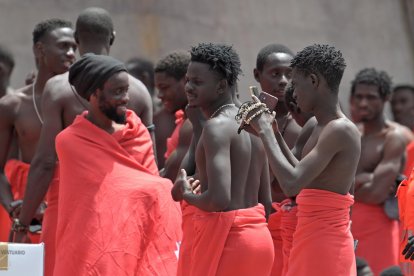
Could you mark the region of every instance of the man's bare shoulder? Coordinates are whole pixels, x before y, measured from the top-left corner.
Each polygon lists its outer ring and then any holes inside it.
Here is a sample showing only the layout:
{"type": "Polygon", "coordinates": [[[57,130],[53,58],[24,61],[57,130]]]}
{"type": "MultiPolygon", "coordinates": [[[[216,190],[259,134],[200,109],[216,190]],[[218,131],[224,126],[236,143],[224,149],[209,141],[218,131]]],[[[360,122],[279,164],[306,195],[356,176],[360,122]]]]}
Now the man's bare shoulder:
{"type": "Polygon", "coordinates": [[[345,146],[352,146],[352,142],[356,142],[359,144],[361,139],[361,135],[356,125],[346,117],[340,117],[340,118],[330,121],[324,128],[321,134],[321,137],[324,133],[327,137],[329,134],[329,139],[332,139],[334,143],[341,144],[345,146]]]}
{"type": "Polygon", "coordinates": [[[398,123],[393,121],[387,120],[386,123],[392,130],[390,131],[393,131],[397,133],[401,136],[402,136],[405,144],[409,144],[410,142],[414,141],[414,133],[407,127],[398,123]]]}
{"type": "Polygon", "coordinates": [[[206,139],[212,139],[216,141],[221,141],[229,139],[232,133],[232,132],[237,133],[235,127],[234,128],[235,122],[228,118],[219,117],[215,117],[217,118],[210,119],[206,121],[204,126],[203,127],[203,137],[206,139]]]}
{"type": "Polygon", "coordinates": [[[141,81],[134,77],[129,74],[129,92],[133,94],[144,96],[146,97],[146,96],[150,97],[150,95],[146,87],[141,81]]]}
{"type": "Polygon", "coordinates": [[[56,101],[60,99],[64,99],[68,97],[68,96],[72,96],[73,91],[72,93],[71,87],[68,80],[68,72],[65,73],[60,75],[57,75],[49,79],[46,83],[44,90],[44,96],[53,100],[56,101]]]}
{"type": "MultiPolygon", "coordinates": [[[[407,143],[406,137],[404,135],[404,131],[403,126],[400,125],[396,123],[393,123],[391,124],[387,122],[388,127],[386,128],[385,139],[385,145],[389,144],[390,143],[394,144],[399,144],[406,145],[407,143]]],[[[401,147],[404,148],[406,147],[401,147]]]]}
{"type": "Polygon", "coordinates": [[[26,100],[31,99],[32,95],[32,85],[29,85],[15,90],[11,93],[6,94],[6,95],[1,98],[0,99],[0,109],[1,109],[3,115],[5,110],[7,112],[16,111],[24,100],[26,100]]]}

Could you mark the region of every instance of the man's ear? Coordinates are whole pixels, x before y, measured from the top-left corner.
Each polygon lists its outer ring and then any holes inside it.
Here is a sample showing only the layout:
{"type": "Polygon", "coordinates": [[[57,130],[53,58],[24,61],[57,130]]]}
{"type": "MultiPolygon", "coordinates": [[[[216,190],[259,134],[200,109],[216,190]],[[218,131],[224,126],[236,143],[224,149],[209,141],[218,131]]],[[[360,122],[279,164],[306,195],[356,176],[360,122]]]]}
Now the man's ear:
{"type": "Polygon", "coordinates": [[[320,84],[320,79],[318,75],[316,74],[310,73],[309,76],[311,83],[314,88],[317,88],[320,84]]]}
{"type": "Polygon", "coordinates": [[[218,94],[222,94],[227,90],[228,86],[227,80],[225,79],[223,79],[219,81],[217,85],[217,90],[218,94]]]}
{"type": "Polygon", "coordinates": [[[254,68],[253,72],[255,80],[258,82],[260,82],[259,73],[258,69],[254,68]]]}
{"type": "Polygon", "coordinates": [[[33,49],[33,53],[37,60],[38,59],[40,58],[43,57],[44,53],[44,47],[43,43],[42,43],[38,41],[38,42],[35,43],[32,48],[33,49]]]}
{"type": "Polygon", "coordinates": [[[116,33],[114,30],[111,34],[109,44],[112,46],[114,42],[116,34],[116,33]]]}

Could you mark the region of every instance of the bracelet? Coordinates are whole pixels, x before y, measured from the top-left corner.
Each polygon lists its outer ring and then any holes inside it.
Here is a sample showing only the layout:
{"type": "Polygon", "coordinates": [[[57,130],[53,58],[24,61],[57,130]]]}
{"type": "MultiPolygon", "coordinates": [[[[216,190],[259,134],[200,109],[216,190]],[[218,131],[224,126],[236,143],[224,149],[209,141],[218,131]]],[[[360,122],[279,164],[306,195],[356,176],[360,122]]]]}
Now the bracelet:
{"type": "Polygon", "coordinates": [[[16,219],[13,219],[13,223],[11,229],[12,231],[16,233],[27,232],[29,228],[29,226],[22,224],[18,218],[14,218],[16,219]]]}
{"type": "Polygon", "coordinates": [[[151,132],[152,131],[154,131],[156,127],[155,128],[155,124],[150,124],[152,125],[147,126],[147,130],[151,132]]]}
{"type": "Polygon", "coordinates": [[[269,110],[267,107],[266,109],[262,109],[258,110],[258,111],[248,118],[247,119],[245,122],[247,123],[245,124],[250,124],[250,121],[254,119],[256,117],[263,113],[268,112],[269,110]]]}

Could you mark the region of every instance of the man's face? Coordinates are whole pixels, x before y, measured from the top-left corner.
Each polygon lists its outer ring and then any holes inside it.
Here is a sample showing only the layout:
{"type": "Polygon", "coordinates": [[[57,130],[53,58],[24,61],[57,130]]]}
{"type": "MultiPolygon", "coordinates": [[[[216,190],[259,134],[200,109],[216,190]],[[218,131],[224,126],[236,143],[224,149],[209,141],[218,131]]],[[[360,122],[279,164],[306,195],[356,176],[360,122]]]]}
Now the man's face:
{"type": "Polygon", "coordinates": [[[75,54],[77,47],[73,35],[73,30],[70,28],[64,27],[66,28],[58,28],[45,35],[45,37],[39,42],[41,45],[41,55],[39,58],[39,62],[44,64],[47,69],[54,75],[59,74],[66,72],[69,68],[75,61],[75,54]]]}
{"type": "Polygon", "coordinates": [[[204,63],[196,62],[190,62],[187,71],[186,78],[185,93],[186,91],[189,106],[194,107],[207,107],[216,99],[217,95],[218,84],[220,80],[219,75],[215,71],[211,70],[209,65],[204,63]]]}
{"type": "Polygon", "coordinates": [[[382,113],[384,108],[385,100],[381,98],[379,92],[379,88],[377,85],[363,84],[362,83],[355,86],[354,94],[352,95],[352,99],[355,116],[359,118],[362,122],[366,122],[371,121],[379,117],[382,113]]]}
{"type": "Polygon", "coordinates": [[[391,102],[391,107],[392,111],[395,121],[399,122],[406,121],[407,116],[413,118],[414,114],[414,91],[412,91],[408,89],[401,89],[394,91],[391,102]]]}
{"type": "Polygon", "coordinates": [[[102,90],[98,88],[98,100],[99,110],[108,118],[117,123],[122,124],[126,124],[126,118],[127,104],[129,99],[128,94],[129,83],[128,80],[128,74],[125,72],[121,72],[113,75],[106,81],[102,90]]]}
{"type": "Polygon", "coordinates": [[[256,76],[255,76],[257,80],[260,84],[262,90],[278,98],[280,102],[284,101],[285,88],[288,83],[291,79],[291,74],[292,70],[289,66],[293,56],[283,53],[273,53],[268,56],[261,72],[257,70],[256,76]]]}
{"type": "Polygon", "coordinates": [[[180,109],[184,109],[187,104],[187,100],[184,88],[185,84],[185,78],[180,80],[176,80],[175,78],[168,75],[164,72],[156,72],[155,75],[155,85],[158,90],[158,98],[163,102],[164,107],[167,111],[174,112],[180,109]]]}
{"type": "Polygon", "coordinates": [[[295,68],[294,68],[292,72],[292,83],[294,90],[293,97],[296,98],[297,105],[302,112],[312,112],[315,99],[316,99],[316,95],[311,84],[310,76],[307,75],[303,72],[295,68]]]}

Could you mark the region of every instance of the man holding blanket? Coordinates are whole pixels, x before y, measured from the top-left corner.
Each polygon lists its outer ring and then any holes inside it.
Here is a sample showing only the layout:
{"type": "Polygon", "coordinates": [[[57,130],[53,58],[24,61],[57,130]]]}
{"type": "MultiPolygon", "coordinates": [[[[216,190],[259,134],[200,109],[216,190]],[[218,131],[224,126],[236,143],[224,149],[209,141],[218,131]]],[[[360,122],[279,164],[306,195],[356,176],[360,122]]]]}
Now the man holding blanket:
{"type": "Polygon", "coordinates": [[[60,165],[60,173],[59,216],[57,229],[55,275],[87,275],[91,274],[104,275],[173,275],[177,268],[177,242],[181,239],[180,227],[181,213],[178,205],[173,202],[169,195],[170,181],[159,177],[149,133],[136,114],[125,107],[128,102],[128,75],[122,62],[108,56],[86,54],[69,69],[69,81],[83,98],[89,101],[90,109],[77,117],[73,123],[56,137],[56,148],[60,165]]]}

